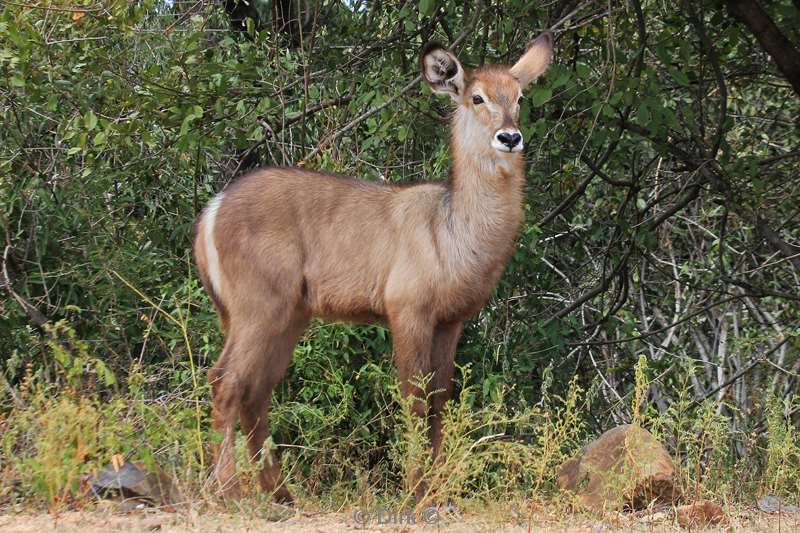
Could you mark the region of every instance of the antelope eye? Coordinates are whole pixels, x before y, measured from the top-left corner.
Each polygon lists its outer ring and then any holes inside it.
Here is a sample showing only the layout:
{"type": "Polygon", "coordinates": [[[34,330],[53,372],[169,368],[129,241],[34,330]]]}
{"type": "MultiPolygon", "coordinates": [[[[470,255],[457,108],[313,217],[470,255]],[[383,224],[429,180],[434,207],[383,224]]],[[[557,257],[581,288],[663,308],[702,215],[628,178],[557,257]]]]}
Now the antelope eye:
{"type": "Polygon", "coordinates": [[[473,104],[478,105],[484,103],[484,101],[482,97],[478,95],[476,95],[472,97],[473,104]]]}
{"type": "Polygon", "coordinates": [[[521,95],[518,99],[517,104],[520,105],[521,105],[522,101],[523,101],[523,97],[521,95]]]}

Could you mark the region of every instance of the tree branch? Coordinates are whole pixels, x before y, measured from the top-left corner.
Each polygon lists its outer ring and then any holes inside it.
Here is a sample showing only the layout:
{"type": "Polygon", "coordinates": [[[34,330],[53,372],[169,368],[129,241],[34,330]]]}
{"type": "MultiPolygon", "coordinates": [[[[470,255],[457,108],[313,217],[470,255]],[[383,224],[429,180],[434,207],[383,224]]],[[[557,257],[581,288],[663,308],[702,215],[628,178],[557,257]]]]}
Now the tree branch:
{"type": "Polygon", "coordinates": [[[703,398],[696,400],[690,404],[690,408],[697,406],[703,401],[709,398],[721,390],[728,387],[740,379],[740,378],[748,373],[759,364],[767,359],[770,355],[778,350],[793,337],[788,336],[765,352],[752,360],[750,364],[723,383],[717,387],[707,392],[703,398]]]}
{"type": "Polygon", "coordinates": [[[725,0],[729,10],[734,17],[747,26],[756,38],[761,46],[773,59],[780,70],[793,87],[795,92],[800,96],[800,53],[784,35],[756,0],[725,0]]]}
{"type": "MultiPolygon", "coordinates": [[[[395,102],[400,97],[418,85],[422,78],[421,73],[407,84],[397,93],[383,103],[368,110],[356,117],[341,128],[324,138],[300,163],[301,165],[306,163],[315,157],[332,142],[368,118],[378,113],[395,102]]],[[[455,48],[472,32],[478,20],[482,10],[479,3],[471,22],[462,32],[456,40],[451,43],[450,47],[455,48]]]]}
{"type": "Polygon", "coordinates": [[[40,328],[49,321],[37,308],[26,299],[14,290],[12,284],[8,271],[7,265],[11,246],[7,245],[4,250],[2,262],[2,268],[3,284],[8,292],[12,297],[23,309],[27,315],[30,322],[35,326],[40,328]]]}

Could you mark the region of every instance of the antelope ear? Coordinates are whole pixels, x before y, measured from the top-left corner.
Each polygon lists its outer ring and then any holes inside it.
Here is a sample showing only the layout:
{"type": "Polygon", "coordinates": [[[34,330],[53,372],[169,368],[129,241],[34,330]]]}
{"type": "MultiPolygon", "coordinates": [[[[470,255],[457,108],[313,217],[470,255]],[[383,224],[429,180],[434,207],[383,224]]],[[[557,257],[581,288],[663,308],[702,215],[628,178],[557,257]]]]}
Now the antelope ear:
{"type": "Polygon", "coordinates": [[[465,85],[465,75],[463,67],[454,55],[447,49],[436,43],[430,43],[423,49],[420,59],[422,76],[435,93],[448,94],[455,99],[463,93],[465,85]]]}
{"type": "Polygon", "coordinates": [[[532,81],[537,78],[546,71],[551,61],[553,46],[553,38],[551,32],[545,32],[531,42],[526,52],[510,70],[511,74],[518,79],[523,89],[532,81]]]}

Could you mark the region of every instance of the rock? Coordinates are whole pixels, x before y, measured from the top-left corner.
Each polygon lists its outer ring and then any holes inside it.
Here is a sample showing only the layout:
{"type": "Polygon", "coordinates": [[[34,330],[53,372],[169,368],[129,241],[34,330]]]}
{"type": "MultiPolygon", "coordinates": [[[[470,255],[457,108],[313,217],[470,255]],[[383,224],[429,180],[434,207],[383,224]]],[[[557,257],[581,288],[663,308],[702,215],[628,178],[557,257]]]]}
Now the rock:
{"type": "Polygon", "coordinates": [[[699,500],[687,505],[682,505],[677,507],[675,512],[677,521],[680,526],[684,528],[690,529],[727,522],[727,518],[720,505],[708,500],[699,500]]]}
{"type": "Polygon", "coordinates": [[[89,485],[93,493],[100,498],[116,497],[143,501],[153,505],[164,506],[170,506],[184,500],[170,476],[156,465],[152,473],[148,471],[142,462],[123,461],[121,465],[113,464],[106,466],[89,479],[89,485]]]}
{"type": "Polygon", "coordinates": [[[116,490],[119,491],[132,488],[142,483],[145,479],[145,472],[129,461],[125,461],[121,466],[113,465],[109,465],[99,470],[96,474],[90,481],[91,488],[98,494],[103,494],[107,492],[116,490]]]}
{"type": "Polygon", "coordinates": [[[665,521],[670,517],[665,511],[654,512],[646,511],[641,511],[642,515],[637,517],[639,522],[647,524],[652,524],[665,521]]]}
{"type": "Polygon", "coordinates": [[[576,493],[581,504],[589,509],[597,511],[628,508],[643,509],[655,504],[672,504],[680,498],[680,491],[675,481],[675,472],[672,460],[665,448],[647,430],[635,425],[622,425],[608,431],[582,449],[578,456],[563,464],[558,473],[557,480],[560,487],[576,493]]]}
{"type": "Polygon", "coordinates": [[[767,495],[760,497],[757,503],[758,510],[768,513],[795,513],[799,510],[797,506],[784,504],[779,498],[773,495],[767,495]]]}

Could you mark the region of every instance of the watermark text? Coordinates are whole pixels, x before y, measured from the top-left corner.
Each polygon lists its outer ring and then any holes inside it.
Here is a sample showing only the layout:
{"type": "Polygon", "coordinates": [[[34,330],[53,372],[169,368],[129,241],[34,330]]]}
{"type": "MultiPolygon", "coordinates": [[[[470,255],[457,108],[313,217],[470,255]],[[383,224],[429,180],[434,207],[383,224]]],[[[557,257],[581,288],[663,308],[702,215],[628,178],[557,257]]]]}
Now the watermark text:
{"type": "Polygon", "coordinates": [[[352,516],[356,524],[360,526],[381,525],[405,525],[424,524],[433,525],[438,524],[439,518],[438,508],[433,507],[428,507],[417,513],[412,510],[396,510],[380,507],[368,510],[364,509],[357,509],[352,516]]]}

